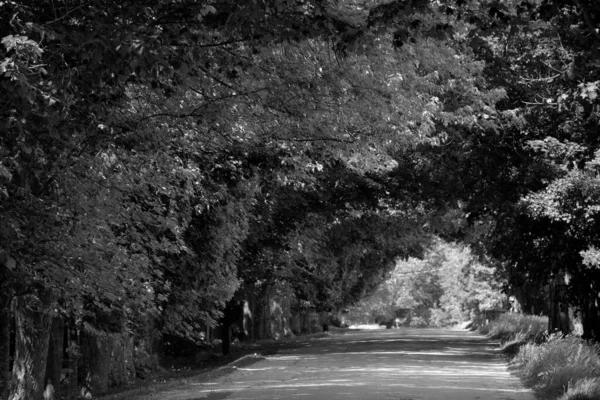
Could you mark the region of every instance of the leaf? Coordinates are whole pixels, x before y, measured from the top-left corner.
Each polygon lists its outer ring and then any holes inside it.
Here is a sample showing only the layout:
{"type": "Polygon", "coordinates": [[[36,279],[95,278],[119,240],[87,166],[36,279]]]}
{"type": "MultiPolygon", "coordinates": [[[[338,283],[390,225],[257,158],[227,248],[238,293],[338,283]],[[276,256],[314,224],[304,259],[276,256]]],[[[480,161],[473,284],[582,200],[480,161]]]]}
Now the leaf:
{"type": "Polygon", "coordinates": [[[0,265],[4,264],[4,265],[8,270],[13,271],[16,267],[16,260],[8,255],[5,251],[0,251],[0,265]]]}
{"type": "Polygon", "coordinates": [[[215,14],[217,12],[216,8],[210,5],[206,5],[203,9],[202,11],[203,15],[211,14],[215,14]]]}
{"type": "Polygon", "coordinates": [[[597,91],[590,91],[588,95],[588,98],[591,100],[595,100],[597,97],[597,91]]]}
{"type": "Polygon", "coordinates": [[[7,260],[5,264],[6,264],[6,268],[11,271],[15,270],[16,266],[16,261],[12,257],[8,256],[7,260]]]}
{"type": "Polygon", "coordinates": [[[12,175],[8,169],[1,164],[0,165],[0,182],[10,182],[12,179],[12,175]]]}
{"type": "Polygon", "coordinates": [[[178,73],[183,77],[187,76],[189,72],[189,66],[186,62],[182,62],[178,70],[178,73]]]}
{"type": "Polygon", "coordinates": [[[16,36],[10,35],[3,38],[1,42],[6,47],[7,51],[15,50],[19,53],[25,48],[31,52],[37,57],[41,56],[43,51],[35,41],[31,40],[26,36],[16,36]]]}
{"type": "MultiPolygon", "coordinates": [[[[0,64],[0,75],[6,73],[7,70],[9,70],[8,66],[11,65],[13,65],[13,59],[11,58],[5,58],[5,60],[1,63],[0,64]]],[[[10,69],[12,69],[11,67],[10,69]]]]}
{"type": "Polygon", "coordinates": [[[21,147],[21,149],[25,154],[30,155],[32,152],[32,148],[29,146],[25,144],[22,144],[21,147]]]}
{"type": "Polygon", "coordinates": [[[48,106],[51,106],[57,103],[59,100],[51,96],[45,95],[43,95],[44,100],[48,106]]]}

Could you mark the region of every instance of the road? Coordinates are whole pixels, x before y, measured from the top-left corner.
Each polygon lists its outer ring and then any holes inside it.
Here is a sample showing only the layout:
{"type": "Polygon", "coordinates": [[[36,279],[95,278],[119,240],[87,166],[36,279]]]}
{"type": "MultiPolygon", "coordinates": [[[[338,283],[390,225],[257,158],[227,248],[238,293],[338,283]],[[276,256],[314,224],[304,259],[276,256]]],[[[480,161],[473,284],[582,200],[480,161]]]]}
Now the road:
{"type": "Polygon", "coordinates": [[[496,344],[473,332],[435,329],[399,329],[395,330],[379,330],[349,331],[344,335],[335,335],[306,341],[301,347],[280,352],[250,365],[237,367],[233,372],[209,381],[192,381],[183,387],[149,395],[145,398],[156,400],[245,399],[268,400],[282,399],[289,400],[319,399],[334,400],[338,399],[457,400],[533,400],[534,396],[520,384],[519,380],[509,374],[505,360],[498,352],[496,344]]]}

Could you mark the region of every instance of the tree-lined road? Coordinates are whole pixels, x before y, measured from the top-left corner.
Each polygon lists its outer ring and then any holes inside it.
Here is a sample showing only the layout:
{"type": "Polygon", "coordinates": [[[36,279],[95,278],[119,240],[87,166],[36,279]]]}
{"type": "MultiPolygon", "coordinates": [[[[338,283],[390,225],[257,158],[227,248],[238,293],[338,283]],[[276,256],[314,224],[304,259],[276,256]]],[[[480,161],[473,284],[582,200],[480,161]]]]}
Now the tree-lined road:
{"type": "Polygon", "coordinates": [[[531,392],[523,387],[517,378],[509,374],[506,362],[494,342],[472,332],[428,329],[402,329],[398,330],[352,331],[344,335],[337,335],[307,341],[303,347],[285,351],[248,366],[238,368],[234,372],[211,381],[197,381],[178,389],[154,394],[143,398],[172,400],[225,399],[259,399],[264,400],[287,399],[334,399],[468,400],[472,399],[499,400],[530,400],[534,398],[531,392]]]}

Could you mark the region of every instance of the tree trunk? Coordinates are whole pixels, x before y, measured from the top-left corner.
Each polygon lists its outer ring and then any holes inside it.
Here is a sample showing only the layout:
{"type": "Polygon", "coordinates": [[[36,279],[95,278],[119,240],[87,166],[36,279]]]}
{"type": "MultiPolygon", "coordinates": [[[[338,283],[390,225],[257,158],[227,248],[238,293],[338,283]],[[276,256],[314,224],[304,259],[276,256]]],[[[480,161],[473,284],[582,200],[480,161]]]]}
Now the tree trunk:
{"type": "Polygon", "coordinates": [[[67,335],[68,345],[67,349],[69,369],[68,389],[67,398],[72,399],[77,399],[79,392],[79,364],[81,356],[80,349],[80,336],[76,324],[69,324],[67,327],[67,335]]]}
{"type": "Polygon", "coordinates": [[[230,325],[226,320],[221,326],[221,330],[222,354],[224,355],[228,355],[230,351],[230,325]]]}
{"type": "Polygon", "coordinates": [[[567,335],[570,331],[570,326],[568,314],[568,305],[564,301],[564,286],[562,276],[561,274],[556,274],[550,283],[549,294],[549,313],[548,330],[550,333],[561,332],[567,335]]]}
{"type": "Polygon", "coordinates": [[[55,317],[52,322],[51,331],[51,336],[49,346],[48,359],[46,365],[46,369],[45,386],[47,395],[44,400],[54,400],[61,399],[60,388],[60,382],[62,366],[63,356],[64,330],[64,323],[61,317],[55,317]]]}
{"type": "Polygon", "coordinates": [[[79,371],[85,379],[85,389],[93,396],[97,396],[106,393],[109,388],[123,386],[130,382],[135,376],[135,369],[133,359],[133,340],[128,333],[96,333],[85,330],[82,334],[81,344],[83,359],[81,371],[79,371]]]}
{"type": "Polygon", "coordinates": [[[10,336],[12,321],[12,313],[9,307],[5,306],[0,309],[0,399],[6,399],[8,396],[8,392],[10,381],[10,360],[11,356],[10,349],[10,336]]]}
{"type": "Polygon", "coordinates": [[[587,296],[581,307],[582,315],[582,319],[583,333],[582,337],[586,339],[592,339],[598,341],[600,338],[600,325],[599,310],[596,304],[597,294],[593,292],[587,296]]]}
{"type": "Polygon", "coordinates": [[[36,400],[41,399],[44,391],[44,379],[49,342],[51,321],[52,321],[51,313],[45,302],[41,302],[37,297],[31,295],[17,298],[15,306],[15,356],[13,366],[12,379],[8,400],[36,400]]]}
{"type": "Polygon", "coordinates": [[[223,311],[223,316],[221,319],[221,329],[222,351],[223,355],[227,355],[230,350],[231,332],[234,328],[239,336],[239,329],[242,328],[244,323],[244,302],[237,299],[232,299],[227,304],[227,305],[223,311]]]}
{"type": "Polygon", "coordinates": [[[556,293],[556,287],[555,278],[550,282],[549,286],[548,309],[549,309],[548,318],[548,332],[552,333],[557,332],[559,323],[558,322],[558,301],[556,293]]]}

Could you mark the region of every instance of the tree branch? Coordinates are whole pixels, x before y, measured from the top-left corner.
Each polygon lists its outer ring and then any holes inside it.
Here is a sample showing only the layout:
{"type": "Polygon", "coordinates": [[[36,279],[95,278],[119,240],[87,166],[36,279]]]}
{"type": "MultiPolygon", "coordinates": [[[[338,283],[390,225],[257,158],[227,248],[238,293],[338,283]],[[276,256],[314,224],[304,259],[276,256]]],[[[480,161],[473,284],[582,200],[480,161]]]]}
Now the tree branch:
{"type": "Polygon", "coordinates": [[[600,32],[597,26],[595,25],[592,17],[589,10],[582,0],[574,0],[575,2],[579,7],[583,15],[585,23],[586,23],[588,27],[598,40],[599,38],[600,40],[600,32]]]}
{"type": "Polygon", "coordinates": [[[274,139],[283,141],[306,142],[332,142],[341,143],[352,144],[356,142],[356,139],[348,140],[331,137],[324,137],[302,138],[289,138],[277,137],[274,139]]]}
{"type": "Polygon", "coordinates": [[[158,117],[183,118],[191,117],[196,116],[197,112],[211,104],[224,100],[231,98],[243,96],[247,96],[258,93],[262,91],[266,90],[266,88],[260,88],[255,90],[241,93],[237,94],[231,94],[224,96],[212,99],[195,108],[188,112],[182,113],[173,113],[165,112],[157,113],[142,117],[136,123],[140,123],[146,120],[158,117]]]}

